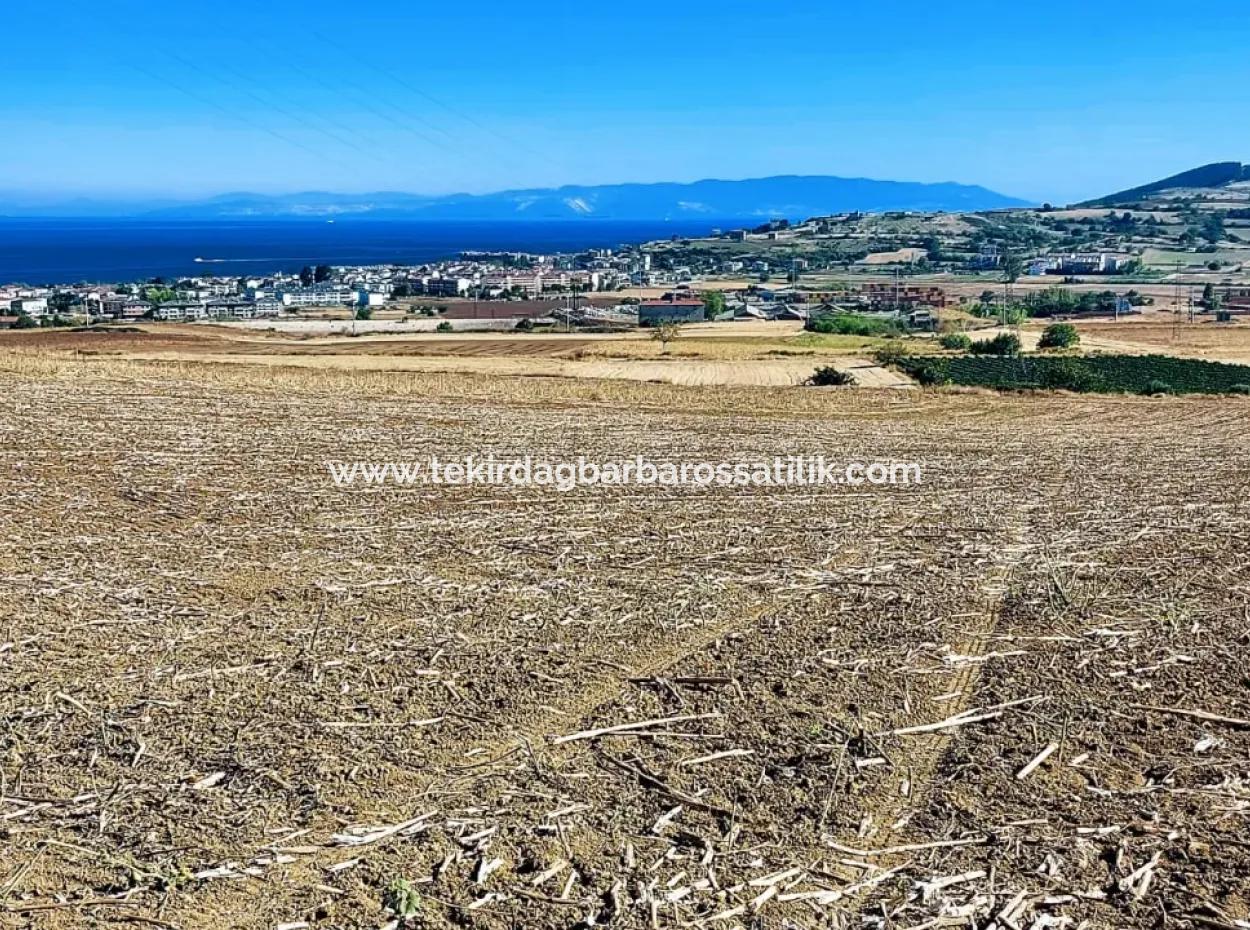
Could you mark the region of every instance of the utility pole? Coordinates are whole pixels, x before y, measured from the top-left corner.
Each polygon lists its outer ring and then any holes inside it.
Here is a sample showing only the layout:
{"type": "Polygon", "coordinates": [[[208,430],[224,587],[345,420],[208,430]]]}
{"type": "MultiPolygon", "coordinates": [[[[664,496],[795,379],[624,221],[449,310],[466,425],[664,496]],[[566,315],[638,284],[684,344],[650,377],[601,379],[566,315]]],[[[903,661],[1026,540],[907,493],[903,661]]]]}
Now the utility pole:
{"type": "Polygon", "coordinates": [[[1179,332],[1179,324],[1181,312],[1181,290],[1182,286],[1180,278],[1181,263],[1178,259],[1176,263],[1176,270],[1174,273],[1174,297],[1173,314],[1172,341],[1175,342],[1179,332]]]}

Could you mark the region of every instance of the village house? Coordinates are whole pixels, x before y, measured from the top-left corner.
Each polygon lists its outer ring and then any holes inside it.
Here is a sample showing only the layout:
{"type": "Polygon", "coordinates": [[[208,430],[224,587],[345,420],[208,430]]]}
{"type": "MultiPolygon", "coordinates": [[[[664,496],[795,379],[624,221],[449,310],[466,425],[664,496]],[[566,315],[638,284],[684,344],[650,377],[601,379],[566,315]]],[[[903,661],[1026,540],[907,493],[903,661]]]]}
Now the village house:
{"type": "Polygon", "coordinates": [[[42,318],[48,314],[48,301],[46,297],[21,297],[11,300],[8,308],[14,316],[26,316],[36,319],[42,318]]]}

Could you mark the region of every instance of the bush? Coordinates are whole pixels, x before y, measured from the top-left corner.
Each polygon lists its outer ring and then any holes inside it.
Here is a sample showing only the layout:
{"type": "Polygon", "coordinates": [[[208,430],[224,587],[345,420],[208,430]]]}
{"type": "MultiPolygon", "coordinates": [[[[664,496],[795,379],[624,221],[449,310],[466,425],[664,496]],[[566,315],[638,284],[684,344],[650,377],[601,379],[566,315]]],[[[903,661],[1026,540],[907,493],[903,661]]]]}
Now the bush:
{"type": "Polygon", "coordinates": [[[524,317],[517,321],[515,328],[517,332],[532,332],[536,326],[530,317],[524,317]]]}
{"type": "Polygon", "coordinates": [[[1083,393],[1105,390],[1105,385],[1093,372],[1078,359],[1074,358],[1053,359],[1053,364],[1043,366],[1038,370],[1037,380],[1040,387],[1055,390],[1066,390],[1083,393]]]}
{"type": "Polygon", "coordinates": [[[1043,332],[1038,344],[1039,349],[1066,349],[1078,345],[1080,341],[1079,333],[1071,323],[1057,323],[1047,326],[1043,332]]]}
{"type": "Polygon", "coordinates": [[[1014,357],[1019,355],[1022,347],[1019,337],[1013,333],[1002,333],[990,339],[977,341],[972,343],[970,350],[973,354],[992,355],[1014,357]]]}
{"type": "Polygon", "coordinates": [[[39,328],[39,324],[36,320],[27,314],[23,313],[18,315],[16,320],[10,327],[18,330],[25,329],[39,328]]]}
{"type": "Polygon", "coordinates": [[[885,367],[896,367],[907,361],[910,357],[910,353],[905,345],[895,341],[891,341],[877,350],[874,354],[874,359],[878,365],[885,367]]]}
{"type": "Polygon", "coordinates": [[[1244,395],[1250,396],[1250,384],[1239,384],[1241,383],[1232,385],[1229,389],[1229,392],[1233,394],[1244,395]]]}
{"type": "Polygon", "coordinates": [[[949,333],[940,337],[939,342],[942,348],[951,350],[966,351],[970,349],[972,345],[971,337],[964,333],[949,333]]]}
{"type": "Polygon", "coordinates": [[[1250,386],[1250,366],[1159,356],[1050,356],[1041,354],[1012,358],[970,355],[916,357],[899,367],[925,383],[944,383],[988,387],[1001,390],[1058,389],[1100,392],[1195,394],[1229,394],[1237,385],[1250,386]],[[926,367],[933,368],[933,373],[921,372],[926,367]]]}
{"type": "Polygon", "coordinates": [[[854,376],[848,372],[840,371],[832,366],[823,366],[817,369],[812,376],[808,379],[807,384],[814,386],[844,386],[856,384],[854,376]]]}
{"type": "Polygon", "coordinates": [[[355,319],[365,321],[372,320],[373,314],[372,308],[367,306],[358,307],[355,313],[355,319]]]}
{"type": "Polygon", "coordinates": [[[893,321],[851,314],[835,314],[814,317],[807,320],[805,327],[808,331],[825,334],[864,336],[885,336],[898,334],[900,330],[898,325],[893,321]]]}
{"type": "Polygon", "coordinates": [[[436,327],[436,332],[443,333],[448,333],[453,332],[453,325],[448,321],[443,319],[436,327]]]}
{"type": "Polygon", "coordinates": [[[947,369],[939,363],[926,363],[911,371],[914,378],[923,386],[937,386],[951,383],[951,377],[947,369]]]}

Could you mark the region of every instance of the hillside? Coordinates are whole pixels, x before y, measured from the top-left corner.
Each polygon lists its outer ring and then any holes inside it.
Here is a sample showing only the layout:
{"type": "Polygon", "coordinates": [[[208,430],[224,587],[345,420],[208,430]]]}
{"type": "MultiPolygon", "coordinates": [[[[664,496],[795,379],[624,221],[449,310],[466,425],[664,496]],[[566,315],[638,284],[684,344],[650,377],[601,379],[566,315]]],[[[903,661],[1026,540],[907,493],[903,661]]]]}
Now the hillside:
{"type": "Polygon", "coordinates": [[[1174,189],[1221,188],[1233,183],[1250,180],[1250,165],[1243,165],[1239,162],[1218,162],[1199,167],[1156,181],[1079,204],[1080,207],[1092,207],[1130,204],[1155,194],[1174,189]]]}
{"type": "Polygon", "coordinates": [[[825,176],[780,176],[745,180],[703,180],[691,183],[641,183],[509,190],[493,193],[432,196],[398,192],[351,194],[312,192],[278,195],[232,193],[201,201],[159,205],[90,204],[78,201],[69,206],[44,203],[34,207],[0,196],[0,215],[23,216],[78,215],[143,216],[187,220],[349,218],[501,221],[582,219],[641,220],[707,219],[713,222],[737,221],[754,223],[773,218],[799,219],[850,211],[981,211],[1024,206],[1025,202],[973,184],[907,182],[825,176]]]}

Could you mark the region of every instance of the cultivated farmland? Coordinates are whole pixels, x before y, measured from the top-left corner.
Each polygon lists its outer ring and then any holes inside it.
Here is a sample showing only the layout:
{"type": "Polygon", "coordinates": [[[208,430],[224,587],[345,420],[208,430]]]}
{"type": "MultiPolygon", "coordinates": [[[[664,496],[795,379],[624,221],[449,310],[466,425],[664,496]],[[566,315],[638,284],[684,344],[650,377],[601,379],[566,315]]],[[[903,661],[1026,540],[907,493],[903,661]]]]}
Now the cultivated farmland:
{"type": "Polygon", "coordinates": [[[0,926],[17,928],[746,927],[1232,927],[1250,917],[1250,709],[1244,660],[1250,628],[1250,404],[1238,398],[1051,397],[939,392],[730,387],[1,356],[0,531],[0,926]],[[327,479],[324,461],[464,456],[485,451],[559,459],[755,460],[808,452],[841,461],[917,461],[923,485],[865,488],[339,488],[327,479]]]}

